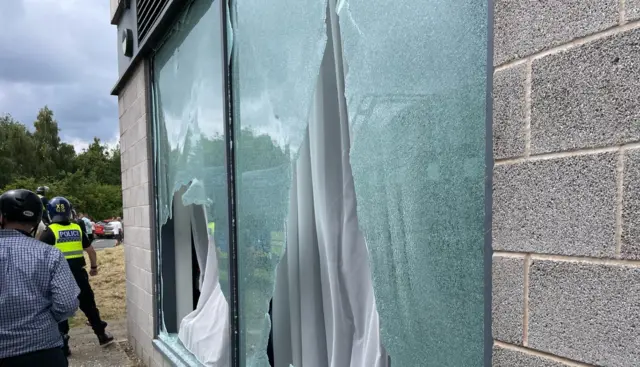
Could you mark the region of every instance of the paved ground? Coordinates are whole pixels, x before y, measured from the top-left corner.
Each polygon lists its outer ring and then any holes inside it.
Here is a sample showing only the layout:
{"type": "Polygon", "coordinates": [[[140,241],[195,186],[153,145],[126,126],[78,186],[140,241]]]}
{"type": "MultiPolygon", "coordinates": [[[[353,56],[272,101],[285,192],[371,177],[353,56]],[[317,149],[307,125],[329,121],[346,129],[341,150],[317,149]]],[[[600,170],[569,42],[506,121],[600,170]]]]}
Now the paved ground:
{"type": "MultiPolygon", "coordinates": [[[[72,353],[69,362],[69,367],[128,367],[141,366],[138,362],[132,361],[127,355],[126,350],[128,346],[127,341],[127,328],[125,320],[119,321],[112,321],[106,320],[109,324],[107,330],[113,334],[116,342],[104,348],[99,346],[97,338],[90,327],[83,325],[75,327],[70,330],[70,345],[72,353]]],[[[94,248],[98,250],[114,247],[116,242],[115,240],[99,239],[93,242],[94,248]]]]}
{"type": "Polygon", "coordinates": [[[116,342],[104,348],[99,346],[97,339],[91,328],[87,326],[82,326],[70,329],[70,345],[72,354],[69,360],[69,367],[111,367],[115,366],[122,367],[129,367],[136,366],[136,363],[130,360],[125,352],[127,333],[125,321],[116,322],[106,321],[109,323],[108,330],[114,335],[116,342]]]}
{"type": "Polygon", "coordinates": [[[95,249],[99,249],[110,248],[115,246],[116,240],[110,239],[95,239],[92,244],[95,249]]]}

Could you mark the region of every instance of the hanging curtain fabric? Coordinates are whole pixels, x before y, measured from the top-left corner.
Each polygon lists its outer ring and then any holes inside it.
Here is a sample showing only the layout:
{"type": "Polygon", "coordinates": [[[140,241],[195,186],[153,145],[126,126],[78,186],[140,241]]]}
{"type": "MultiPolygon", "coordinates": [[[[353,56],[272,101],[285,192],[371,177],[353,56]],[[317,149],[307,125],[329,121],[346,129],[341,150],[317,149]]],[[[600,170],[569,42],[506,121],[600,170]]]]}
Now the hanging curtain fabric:
{"type": "Polygon", "coordinates": [[[207,224],[209,223],[203,205],[190,205],[191,223],[191,230],[202,281],[200,288],[201,293],[195,310],[183,318],[178,333],[180,340],[189,351],[195,355],[200,362],[206,366],[217,367],[229,367],[231,346],[229,336],[229,310],[227,301],[222,291],[219,280],[218,262],[214,238],[208,231],[207,224]]]}
{"type": "Polygon", "coordinates": [[[295,166],[287,228],[287,251],[279,266],[273,303],[273,341],[276,367],[292,365],[296,367],[387,367],[388,358],[380,340],[379,328],[366,244],[358,226],[354,185],[349,162],[349,135],[348,122],[339,97],[343,95],[337,83],[336,64],[331,27],[328,26],[329,38],[320,71],[310,114],[308,131],[295,166]]]}

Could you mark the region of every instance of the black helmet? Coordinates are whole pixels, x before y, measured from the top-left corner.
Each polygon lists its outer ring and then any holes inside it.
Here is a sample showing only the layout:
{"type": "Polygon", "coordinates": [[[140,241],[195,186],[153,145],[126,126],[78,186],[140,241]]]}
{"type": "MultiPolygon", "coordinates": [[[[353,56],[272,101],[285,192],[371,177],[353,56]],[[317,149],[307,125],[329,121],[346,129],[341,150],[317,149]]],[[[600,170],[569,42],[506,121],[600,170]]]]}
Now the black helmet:
{"type": "Polygon", "coordinates": [[[16,190],[11,190],[4,193],[0,196],[0,213],[4,219],[13,222],[35,224],[40,222],[43,214],[43,207],[42,202],[36,194],[28,190],[20,189],[16,190]]]}
{"type": "Polygon", "coordinates": [[[47,186],[41,186],[37,188],[36,193],[36,194],[45,196],[46,194],[49,189],[47,186]]]}

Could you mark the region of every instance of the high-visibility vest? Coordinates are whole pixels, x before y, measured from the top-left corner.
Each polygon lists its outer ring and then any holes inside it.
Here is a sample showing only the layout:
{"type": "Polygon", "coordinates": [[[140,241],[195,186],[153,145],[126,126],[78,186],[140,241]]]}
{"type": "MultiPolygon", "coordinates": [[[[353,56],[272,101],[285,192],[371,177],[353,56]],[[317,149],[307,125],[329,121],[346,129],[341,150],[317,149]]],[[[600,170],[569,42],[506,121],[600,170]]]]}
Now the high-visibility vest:
{"type": "Polygon", "coordinates": [[[67,225],[63,225],[56,223],[48,225],[49,227],[55,235],[56,243],[55,247],[61,251],[66,259],[83,258],[82,233],[81,227],[75,223],[71,223],[67,225]]]}
{"type": "Polygon", "coordinates": [[[215,229],[215,222],[209,222],[207,226],[208,227],[209,235],[212,236],[214,235],[215,229]]]}

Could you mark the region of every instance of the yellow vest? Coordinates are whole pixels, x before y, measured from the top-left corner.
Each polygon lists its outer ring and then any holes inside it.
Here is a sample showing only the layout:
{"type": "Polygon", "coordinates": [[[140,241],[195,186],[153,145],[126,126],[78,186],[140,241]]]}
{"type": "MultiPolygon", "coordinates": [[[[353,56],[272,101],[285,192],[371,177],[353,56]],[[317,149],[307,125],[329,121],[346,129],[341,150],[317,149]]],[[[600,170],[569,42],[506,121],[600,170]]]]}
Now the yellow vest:
{"type": "Polygon", "coordinates": [[[209,222],[207,226],[209,231],[209,235],[212,236],[214,235],[215,229],[215,222],[209,222]]]}
{"type": "Polygon", "coordinates": [[[55,247],[61,251],[66,259],[83,258],[82,233],[81,227],[78,224],[74,223],[67,225],[63,225],[56,223],[52,223],[49,227],[55,235],[56,243],[55,247]]]}

